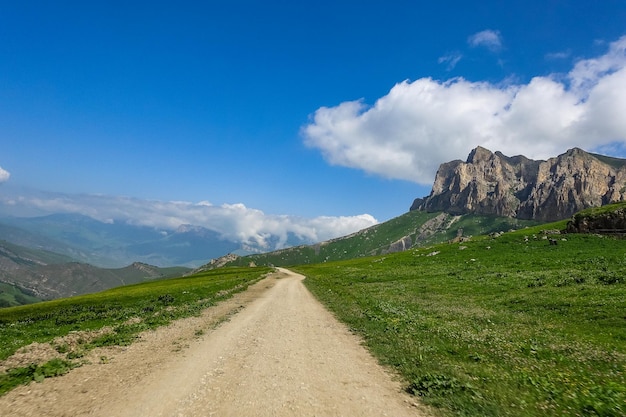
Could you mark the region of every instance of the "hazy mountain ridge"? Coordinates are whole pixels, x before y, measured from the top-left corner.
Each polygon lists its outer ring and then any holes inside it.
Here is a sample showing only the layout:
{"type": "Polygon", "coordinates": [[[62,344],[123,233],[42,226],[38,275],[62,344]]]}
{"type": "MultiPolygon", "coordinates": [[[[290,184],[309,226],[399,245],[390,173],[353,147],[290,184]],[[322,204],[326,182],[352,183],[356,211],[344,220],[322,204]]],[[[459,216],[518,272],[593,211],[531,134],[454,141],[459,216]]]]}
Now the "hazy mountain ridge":
{"type": "Polygon", "coordinates": [[[181,225],[177,230],[171,231],[145,226],[139,226],[123,222],[103,222],[79,214],[55,214],[46,216],[25,218],[15,217],[7,217],[0,219],[0,238],[27,247],[52,251],[66,256],[81,263],[89,263],[102,268],[119,268],[137,261],[163,267],[177,265],[191,267],[196,267],[226,253],[233,252],[244,254],[260,252],[261,248],[224,239],[219,233],[200,226],[190,225],[181,225]]]}
{"type": "Polygon", "coordinates": [[[50,299],[94,292],[117,286],[136,283],[151,279],[155,279],[181,275],[190,270],[182,267],[162,268],[138,262],[122,268],[99,268],[89,264],[69,261],[67,257],[47,251],[23,247],[6,242],[0,240],[0,283],[4,283],[14,287],[23,294],[41,299],[50,299]]]}
{"type": "MultiPolygon", "coordinates": [[[[47,216],[26,218],[8,217],[0,219],[0,285],[0,307],[34,302],[38,299],[50,299],[94,292],[117,286],[131,284],[151,279],[180,276],[190,271],[190,267],[196,267],[228,253],[248,254],[261,252],[263,248],[250,244],[244,244],[225,239],[217,232],[197,225],[182,225],[173,231],[134,225],[123,222],[102,222],[86,216],[74,214],[55,214],[47,216]]],[[[286,244],[301,244],[303,240],[289,234],[286,244]]],[[[277,244],[281,238],[269,235],[266,240],[272,244],[277,244]]]]}
{"type": "Polygon", "coordinates": [[[588,153],[578,148],[571,149],[563,154],[545,161],[535,161],[522,156],[508,157],[499,152],[494,153],[480,146],[471,151],[466,162],[457,160],[441,164],[429,196],[414,200],[411,210],[442,211],[452,214],[466,214],[470,213],[502,216],[543,221],[553,221],[565,219],[584,209],[626,200],[626,160],[588,153]]]}

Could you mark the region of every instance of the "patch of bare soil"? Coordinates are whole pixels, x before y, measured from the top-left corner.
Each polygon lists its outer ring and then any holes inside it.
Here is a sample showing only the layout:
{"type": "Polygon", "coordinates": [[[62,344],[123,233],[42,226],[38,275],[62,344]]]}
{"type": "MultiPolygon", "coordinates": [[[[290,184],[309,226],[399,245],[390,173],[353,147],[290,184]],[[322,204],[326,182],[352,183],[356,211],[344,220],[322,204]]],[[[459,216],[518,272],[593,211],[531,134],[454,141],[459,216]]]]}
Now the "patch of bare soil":
{"type": "Polygon", "coordinates": [[[206,310],[202,316],[177,321],[169,326],[145,333],[132,346],[97,349],[88,354],[89,363],[63,376],[20,387],[0,398],[0,416],[104,416],[108,417],[211,416],[413,416],[426,414],[413,398],[402,392],[400,384],[379,366],[355,337],[314,298],[302,284],[302,276],[281,270],[228,300],[206,310]]]}
{"type": "Polygon", "coordinates": [[[27,366],[31,364],[42,364],[56,358],[60,359],[64,359],[68,352],[77,352],[81,350],[84,345],[97,338],[106,334],[114,332],[111,327],[103,327],[102,329],[91,331],[74,331],[62,337],[56,338],[51,343],[33,343],[20,349],[14,354],[5,360],[0,361],[0,374],[9,369],[27,366]]]}

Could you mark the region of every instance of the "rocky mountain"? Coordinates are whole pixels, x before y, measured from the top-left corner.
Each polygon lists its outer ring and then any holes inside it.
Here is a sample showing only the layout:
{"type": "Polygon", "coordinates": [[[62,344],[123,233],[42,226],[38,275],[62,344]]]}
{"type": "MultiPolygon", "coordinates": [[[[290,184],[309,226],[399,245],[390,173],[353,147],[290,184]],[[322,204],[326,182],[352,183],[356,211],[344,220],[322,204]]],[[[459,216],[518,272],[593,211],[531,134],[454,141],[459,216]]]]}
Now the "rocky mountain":
{"type": "Polygon", "coordinates": [[[415,200],[410,209],[432,212],[443,211],[454,215],[471,213],[502,216],[543,221],[555,221],[570,217],[578,211],[588,208],[626,200],[626,160],[589,153],[579,148],[570,149],[562,155],[546,160],[532,160],[522,156],[507,157],[500,152],[494,152],[478,146],[469,155],[466,161],[457,160],[441,164],[429,196],[415,200]]]}

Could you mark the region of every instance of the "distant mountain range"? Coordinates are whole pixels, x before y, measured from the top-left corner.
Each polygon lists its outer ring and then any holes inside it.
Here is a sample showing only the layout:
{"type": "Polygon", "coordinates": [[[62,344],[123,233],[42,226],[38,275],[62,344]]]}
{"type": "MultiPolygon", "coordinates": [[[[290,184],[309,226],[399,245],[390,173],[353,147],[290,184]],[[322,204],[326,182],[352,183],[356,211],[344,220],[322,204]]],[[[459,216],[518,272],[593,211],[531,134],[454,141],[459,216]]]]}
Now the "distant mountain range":
{"type": "MultiPolygon", "coordinates": [[[[288,265],[323,262],[400,251],[413,247],[517,228],[548,221],[564,219],[583,209],[626,200],[626,160],[588,153],[576,148],[546,161],[535,161],[522,156],[509,157],[477,146],[465,162],[458,160],[441,164],[429,196],[415,200],[409,212],[399,217],[347,236],[320,243],[310,244],[290,235],[285,249],[264,254],[262,248],[227,240],[215,231],[192,225],[183,225],[173,232],[121,222],[102,222],[83,215],[63,214],[28,218],[10,217],[0,218],[0,305],[17,304],[43,298],[55,298],[95,291],[140,281],[182,274],[191,270],[183,267],[200,267],[196,271],[227,265],[288,265]],[[161,268],[178,264],[181,268],[161,268]]],[[[273,242],[271,235],[266,241],[273,242]]]]}
{"type": "Polygon", "coordinates": [[[626,200],[626,160],[586,152],[578,148],[571,149],[563,154],[545,161],[535,161],[522,156],[508,157],[499,152],[493,152],[478,146],[469,155],[466,161],[457,160],[441,164],[429,196],[414,200],[411,210],[422,210],[430,212],[444,212],[457,215],[470,213],[511,217],[544,221],[552,221],[565,219],[584,209],[626,200]]]}
{"type": "Polygon", "coordinates": [[[76,262],[69,257],[41,249],[28,248],[0,240],[0,306],[18,305],[45,299],[50,299],[94,292],[117,286],[131,284],[153,279],[180,276],[189,271],[189,268],[179,267],[161,268],[137,262],[123,268],[99,268],[89,264],[76,262]]]}
{"type": "MultiPolygon", "coordinates": [[[[71,214],[55,214],[41,217],[5,217],[0,219],[0,307],[93,292],[117,286],[140,282],[144,280],[183,275],[191,269],[228,253],[237,253],[241,255],[261,252],[261,247],[223,239],[219,233],[199,226],[181,225],[175,232],[121,222],[102,222],[83,215],[71,214]]],[[[301,244],[302,240],[290,235],[287,244],[301,244]]],[[[267,242],[278,242],[279,238],[269,236],[267,242]]]]}
{"type": "Polygon", "coordinates": [[[10,217],[0,218],[0,238],[26,247],[48,250],[65,255],[76,261],[88,263],[101,267],[118,268],[136,262],[141,262],[159,266],[171,266],[175,265],[192,267],[200,265],[215,257],[231,252],[248,253],[260,250],[254,247],[243,248],[240,243],[226,240],[216,232],[199,226],[183,225],[173,232],[145,226],[138,226],[123,222],[114,222],[106,223],[79,214],[55,214],[41,217],[10,217]]]}

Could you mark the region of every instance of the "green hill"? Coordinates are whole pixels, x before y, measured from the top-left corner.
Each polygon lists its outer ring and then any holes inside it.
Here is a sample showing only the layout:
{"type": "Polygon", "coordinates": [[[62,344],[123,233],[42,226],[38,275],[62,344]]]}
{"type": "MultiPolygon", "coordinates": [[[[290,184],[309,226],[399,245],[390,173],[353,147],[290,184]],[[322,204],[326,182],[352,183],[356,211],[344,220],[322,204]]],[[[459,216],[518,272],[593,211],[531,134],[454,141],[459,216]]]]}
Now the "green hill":
{"type": "MultiPolygon", "coordinates": [[[[292,266],[307,277],[305,284],[335,315],[357,333],[380,362],[396,370],[403,380],[407,391],[436,408],[438,414],[449,416],[521,416],[574,415],[623,416],[626,409],[626,327],[623,310],[626,300],[626,239],[594,234],[561,234],[567,221],[531,227],[501,234],[480,235],[476,232],[511,227],[496,218],[461,217],[440,229],[447,231],[436,239],[444,241],[393,253],[385,252],[409,218],[422,233],[424,224],[440,214],[415,213],[376,228],[346,238],[380,254],[330,262],[292,266]],[[460,228],[476,231],[472,238],[456,239],[460,228]],[[371,245],[370,239],[384,242],[382,246],[371,245]]],[[[35,341],[45,342],[73,330],[96,329],[110,325],[116,332],[85,343],[81,350],[105,344],[128,344],[137,332],[187,314],[195,314],[229,291],[241,290],[267,272],[268,268],[222,268],[189,277],[122,287],[97,294],[0,310],[0,361],[22,346],[35,341]]],[[[27,381],[70,369],[78,352],[71,351],[62,362],[11,371],[0,377],[0,391],[9,389],[23,377],[27,381]]],[[[347,245],[350,240],[338,239],[336,244],[347,245]]]]}
{"type": "Polygon", "coordinates": [[[35,296],[27,290],[14,285],[12,285],[0,282],[0,308],[7,307],[30,304],[35,303],[41,301],[41,299],[35,296]]]}
{"type": "Polygon", "coordinates": [[[593,207],[579,212],[574,215],[567,225],[567,230],[572,232],[589,233],[614,234],[626,235],[626,202],[621,202],[598,207],[593,207]]]}
{"type": "MultiPolygon", "coordinates": [[[[414,247],[425,246],[465,237],[517,229],[538,224],[538,222],[505,217],[473,215],[473,214],[454,216],[443,212],[433,213],[422,211],[411,211],[388,221],[360,231],[350,235],[313,245],[298,246],[268,253],[239,257],[224,264],[231,266],[245,266],[250,264],[284,266],[329,262],[402,251],[414,247]]],[[[199,268],[199,270],[209,269],[215,266],[210,264],[199,268]]]]}
{"type": "Polygon", "coordinates": [[[564,222],[534,227],[491,237],[482,235],[460,243],[445,243],[391,254],[291,268],[307,276],[305,284],[339,318],[364,339],[366,345],[382,363],[393,368],[404,378],[406,390],[428,404],[437,407],[443,416],[534,416],[559,415],[626,416],[626,320],[623,312],[626,301],[626,240],[593,234],[556,234],[566,226],[564,222]]]}

